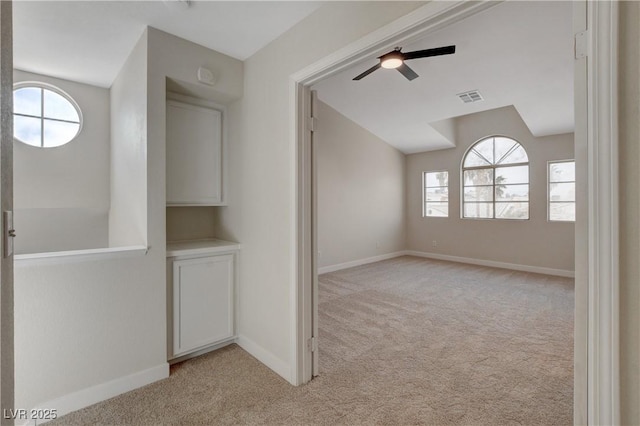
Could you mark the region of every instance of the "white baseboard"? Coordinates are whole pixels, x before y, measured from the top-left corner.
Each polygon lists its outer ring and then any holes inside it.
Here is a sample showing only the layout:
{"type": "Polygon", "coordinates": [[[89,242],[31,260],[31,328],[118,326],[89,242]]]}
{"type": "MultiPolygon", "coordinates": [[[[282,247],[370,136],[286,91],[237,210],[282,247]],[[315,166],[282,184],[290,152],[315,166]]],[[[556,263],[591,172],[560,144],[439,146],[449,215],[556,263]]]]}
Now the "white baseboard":
{"type": "Polygon", "coordinates": [[[376,262],[393,258],[405,255],[407,253],[404,251],[397,251],[399,252],[394,252],[362,259],[347,262],[318,268],[318,274],[322,274],[336,271],[353,267],[376,262]]]}
{"type": "Polygon", "coordinates": [[[253,341],[244,336],[239,335],[236,342],[239,346],[247,352],[287,381],[291,382],[291,370],[290,366],[272,353],[253,341]]]}
{"type": "MultiPolygon", "coordinates": [[[[165,378],[169,377],[169,363],[163,363],[163,364],[123,377],[78,391],[44,403],[34,408],[48,410],[55,409],[58,417],[86,407],[105,400],[152,383],[165,378]]],[[[31,425],[37,424],[33,419],[24,424],[31,425]]],[[[44,420],[37,420],[38,425],[47,422],[44,420]]]]}
{"type": "Polygon", "coordinates": [[[463,263],[506,269],[550,275],[557,276],[575,278],[575,271],[557,269],[542,267],[509,263],[495,261],[461,257],[441,254],[407,250],[403,254],[412,256],[463,263]]]}

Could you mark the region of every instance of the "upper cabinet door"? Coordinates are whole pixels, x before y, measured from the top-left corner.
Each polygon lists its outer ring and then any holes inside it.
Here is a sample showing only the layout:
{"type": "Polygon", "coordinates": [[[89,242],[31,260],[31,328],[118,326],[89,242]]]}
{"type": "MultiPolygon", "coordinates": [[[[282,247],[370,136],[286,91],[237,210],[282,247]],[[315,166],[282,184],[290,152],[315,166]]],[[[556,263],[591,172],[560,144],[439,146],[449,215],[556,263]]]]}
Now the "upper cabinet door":
{"type": "Polygon", "coordinates": [[[214,109],[171,100],[167,100],[166,132],[166,169],[167,205],[223,205],[222,176],[223,160],[222,162],[223,123],[221,111],[214,109]]]}

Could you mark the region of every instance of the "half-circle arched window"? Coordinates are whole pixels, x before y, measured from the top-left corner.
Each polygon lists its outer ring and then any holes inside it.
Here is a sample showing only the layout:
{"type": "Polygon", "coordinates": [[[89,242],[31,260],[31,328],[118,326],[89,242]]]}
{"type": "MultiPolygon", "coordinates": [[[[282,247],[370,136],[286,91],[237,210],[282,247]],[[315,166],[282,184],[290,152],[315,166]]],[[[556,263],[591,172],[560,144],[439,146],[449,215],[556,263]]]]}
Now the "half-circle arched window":
{"type": "Polygon", "coordinates": [[[479,140],[468,149],[462,161],[462,183],[463,187],[462,218],[501,219],[516,219],[525,220],[529,218],[529,163],[528,156],[523,146],[515,140],[504,136],[492,136],[479,140]]]}

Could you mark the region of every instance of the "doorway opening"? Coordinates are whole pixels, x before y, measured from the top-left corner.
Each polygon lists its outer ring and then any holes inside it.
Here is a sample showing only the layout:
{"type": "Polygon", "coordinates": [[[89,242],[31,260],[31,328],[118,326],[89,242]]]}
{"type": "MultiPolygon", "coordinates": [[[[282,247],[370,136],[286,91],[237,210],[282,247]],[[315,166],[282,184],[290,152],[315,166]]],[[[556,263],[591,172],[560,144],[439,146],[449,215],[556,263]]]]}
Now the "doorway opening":
{"type": "MultiPolygon", "coordinates": [[[[616,137],[614,127],[615,86],[601,87],[597,82],[615,80],[615,65],[597,76],[586,71],[598,64],[615,64],[615,26],[616,6],[589,4],[574,4],[573,17],[577,43],[575,73],[576,161],[578,186],[577,191],[576,258],[574,422],[579,422],[616,415],[615,404],[617,373],[615,366],[617,345],[610,345],[618,337],[607,330],[617,330],[616,309],[610,304],[617,290],[617,272],[611,256],[617,249],[617,203],[615,191],[605,194],[593,185],[594,180],[615,185],[615,168],[611,164],[611,157],[602,158],[602,151],[615,153],[616,137]],[[595,47],[586,55],[580,53],[580,36],[602,41],[590,45],[595,47]],[[608,240],[604,246],[594,244],[596,234],[608,240]],[[596,200],[604,198],[613,201],[605,207],[596,200]],[[604,92],[607,99],[589,96],[596,92],[604,92]],[[603,296],[597,300],[591,296],[595,292],[603,296]],[[604,271],[604,275],[594,276],[593,271],[604,271]],[[598,326],[588,327],[596,317],[598,326]],[[591,362],[587,365],[587,354],[591,354],[591,362]],[[599,127],[604,133],[593,132],[599,127]],[[614,394],[613,402],[607,395],[614,394]],[[591,391],[587,394],[587,382],[591,391]],[[583,33],[589,27],[591,32],[583,33]]],[[[494,6],[494,4],[429,4],[412,14],[410,18],[381,29],[372,36],[341,51],[341,56],[328,58],[292,76],[296,91],[296,133],[298,185],[298,285],[294,293],[293,314],[296,321],[294,354],[297,361],[297,382],[308,381],[317,369],[314,354],[317,332],[317,304],[313,301],[317,292],[317,219],[314,180],[315,167],[311,131],[314,125],[310,112],[310,86],[368,57],[374,56],[398,45],[408,44],[430,33],[494,6]]]]}

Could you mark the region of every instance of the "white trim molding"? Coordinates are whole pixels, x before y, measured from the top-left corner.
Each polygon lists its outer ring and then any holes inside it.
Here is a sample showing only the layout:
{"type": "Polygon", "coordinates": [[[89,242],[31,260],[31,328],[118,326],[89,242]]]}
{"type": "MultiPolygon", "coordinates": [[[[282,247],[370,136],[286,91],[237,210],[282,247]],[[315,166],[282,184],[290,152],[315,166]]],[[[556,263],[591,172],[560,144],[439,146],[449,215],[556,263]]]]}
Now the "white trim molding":
{"type": "Polygon", "coordinates": [[[571,278],[575,277],[575,272],[570,270],[566,270],[543,267],[510,263],[504,262],[447,255],[442,254],[407,250],[404,254],[412,256],[427,258],[431,259],[448,261],[504,269],[527,272],[571,278]]]}
{"type": "Polygon", "coordinates": [[[390,259],[406,255],[411,256],[468,264],[519,271],[571,278],[575,278],[575,272],[570,270],[566,270],[535,266],[472,258],[411,250],[405,250],[391,253],[352,261],[323,267],[318,269],[319,274],[328,273],[363,265],[390,259]]]}
{"type": "MultiPolygon", "coordinates": [[[[169,377],[169,363],[164,363],[157,366],[125,376],[120,378],[71,393],[39,405],[33,409],[35,410],[41,409],[46,410],[56,409],[57,418],[62,416],[119,395],[169,377]]],[[[42,420],[38,420],[38,425],[47,422],[42,420]]]]}
{"type": "Polygon", "coordinates": [[[618,2],[588,1],[587,6],[587,22],[590,47],[587,59],[588,108],[587,112],[588,122],[587,139],[588,161],[588,197],[587,201],[588,215],[588,330],[587,355],[588,365],[588,423],[596,425],[620,425],[619,364],[619,275],[618,252],[619,248],[618,149],[617,77],[618,73],[618,2]]]}
{"type": "Polygon", "coordinates": [[[49,252],[14,255],[14,263],[16,267],[32,266],[37,265],[64,264],[91,261],[101,261],[136,256],[142,256],[147,254],[150,248],[146,246],[124,246],[122,247],[100,248],[53,252],[49,252]]]}
{"type": "Polygon", "coordinates": [[[291,378],[291,369],[288,363],[285,362],[263,347],[252,340],[245,337],[240,334],[237,338],[236,343],[243,349],[263,364],[280,376],[284,378],[291,378]]]}
{"type": "Polygon", "coordinates": [[[318,268],[318,274],[322,274],[332,272],[349,268],[363,265],[380,261],[394,258],[408,254],[406,251],[397,251],[399,252],[394,252],[361,259],[346,262],[338,264],[331,265],[318,268]]]}

